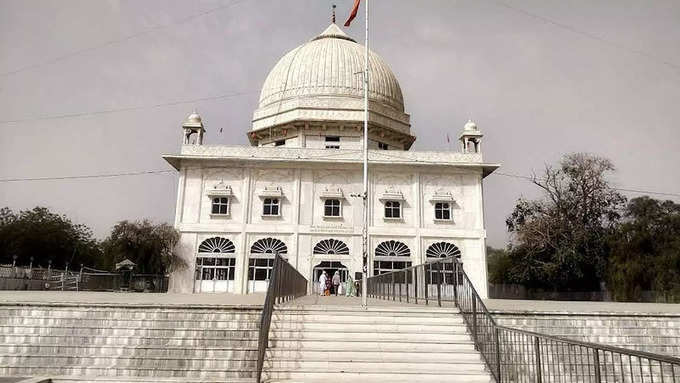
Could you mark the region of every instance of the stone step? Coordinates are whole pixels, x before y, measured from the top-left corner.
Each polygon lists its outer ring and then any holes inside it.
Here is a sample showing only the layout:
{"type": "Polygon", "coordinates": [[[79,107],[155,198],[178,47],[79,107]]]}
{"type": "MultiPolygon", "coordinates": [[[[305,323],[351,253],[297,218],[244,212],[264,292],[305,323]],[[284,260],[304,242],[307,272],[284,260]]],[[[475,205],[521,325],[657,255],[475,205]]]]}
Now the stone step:
{"type": "Polygon", "coordinates": [[[226,369],[222,368],[218,369],[160,368],[159,367],[130,369],[131,368],[120,368],[113,366],[80,367],[76,366],[44,365],[30,365],[14,366],[0,365],[0,376],[50,376],[54,375],[69,376],[87,376],[110,377],[141,377],[172,378],[185,377],[194,379],[201,378],[251,378],[255,377],[255,372],[245,370],[239,367],[226,369]]]}
{"type": "Polygon", "coordinates": [[[301,340],[281,339],[283,340],[270,339],[269,348],[276,349],[317,350],[321,349],[328,350],[350,350],[371,351],[379,353],[386,351],[412,351],[416,352],[425,351],[433,351],[448,352],[453,349],[460,350],[474,350],[474,344],[469,338],[461,341],[432,341],[416,340],[412,341],[396,340],[383,340],[379,341],[371,340],[359,340],[349,341],[337,340],[333,341],[325,340],[315,340],[305,339],[301,340]]]}
{"type": "Polygon", "coordinates": [[[342,322],[337,320],[326,322],[307,322],[285,321],[276,320],[271,323],[270,330],[277,330],[321,331],[331,329],[335,331],[363,331],[386,332],[421,332],[428,333],[432,332],[441,333],[467,333],[467,327],[463,324],[450,325],[441,323],[431,324],[422,324],[418,323],[408,324],[394,324],[376,323],[354,322],[342,322]]]}
{"type": "Polygon", "coordinates": [[[266,360],[263,371],[288,371],[292,372],[299,371],[315,371],[320,372],[336,370],[348,373],[355,372],[359,373],[376,372],[405,373],[427,373],[433,371],[440,373],[486,374],[485,365],[479,361],[473,362],[469,362],[459,361],[452,363],[444,361],[440,362],[428,362],[420,361],[416,363],[383,361],[345,361],[325,360],[321,361],[313,360],[266,360]]]}
{"type": "Polygon", "coordinates": [[[424,373],[419,372],[409,373],[394,373],[386,371],[372,372],[346,372],[336,369],[323,371],[268,371],[263,374],[263,381],[269,383],[282,382],[318,382],[351,383],[359,382],[364,383],[377,383],[381,382],[398,383],[411,383],[415,382],[438,383],[444,382],[451,383],[494,383],[493,379],[487,374],[463,373],[464,372],[450,374],[434,372],[424,373]]]}
{"type": "Polygon", "coordinates": [[[297,331],[291,330],[282,330],[272,329],[269,336],[271,340],[324,340],[329,341],[334,340],[347,342],[356,341],[373,341],[378,342],[387,340],[404,341],[438,341],[442,342],[455,341],[470,341],[470,336],[465,333],[421,332],[414,332],[384,331],[378,332],[367,330],[361,331],[357,330],[347,331],[343,329],[323,330],[318,331],[312,330],[297,331]]]}
{"type": "Polygon", "coordinates": [[[272,317],[272,321],[293,321],[303,323],[316,322],[343,323],[351,322],[356,323],[360,322],[376,324],[380,323],[391,324],[434,324],[459,325],[464,324],[462,317],[455,315],[413,315],[409,316],[383,315],[380,316],[368,315],[363,316],[354,314],[347,315],[337,314],[324,314],[312,313],[308,314],[300,313],[280,313],[275,311],[272,317]]]}
{"type": "Polygon", "coordinates": [[[235,378],[233,377],[224,379],[206,378],[187,378],[189,377],[173,378],[168,377],[164,378],[156,377],[151,378],[137,377],[133,379],[122,377],[81,376],[80,376],[50,376],[50,383],[80,383],[84,382],[95,383],[140,383],[144,382],[155,383],[257,383],[255,378],[235,378]]]}
{"type": "Polygon", "coordinates": [[[66,356],[61,354],[48,356],[36,355],[0,355],[0,365],[25,366],[40,366],[57,365],[63,367],[108,367],[114,365],[119,369],[144,369],[148,368],[173,369],[190,369],[199,370],[203,369],[222,370],[236,369],[251,370],[256,369],[257,353],[248,355],[248,359],[213,358],[184,357],[178,358],[139,356],[122,356],[110,357],[88,356],[66,356]]]}
{"type": "Polygon", "coordinates": [[[9,343],[53,345],[101,345],[140,346],[144,345],[149,346],[172,346],[195,347],[225,347],[229,346],[248,347],[257,347],[257,337],[251,338],[212,338],[202,337],[198,338],[176,337],[157,337],[137,336],[133,337],[119,336],[103,336],[99,337],[67,335],[0,335],[0,345],[9,343]]]}
{"type": "Polygon", "coordinates": [[[10,317],[0,318],[0,325],[7,326],[16,326],[20,325],[42,327],[67,326],[106,327],[142,327],[165,328],[225,328],[258,327],[261,319],[260,315],[247,318],[220,320],[179,320],[157,319],[153,320],[135,319],[103,319],[81,318],[70,318],[30,317],[10,317]]]}
{"type": "Polygon", "coordinates": [[[480,363],[482,361],[479,353],[472,349],[459,349],[453,348],[445,352],[437,351],[418,351],[406,350],[402,351],[382,350],[379,353],[374,350],[337,350],[329,351],[326,349],[287,349],[273,348],[266,351],[266,359],[284,360],[331,361],[335,361],[348,362],[352,361],[395,362],[403,363],[408,362],[422,362],[435,361],[452,363],[461,362],[476,362],[480,363]]]}
{"type": "Polygon", "coordinates": [[[298,305],[288,304],[276,306],[275,311],[278,312],[301,311],[310,312],[340,312],[349,313],[353,312],[365,314],[369,313],[396,313],[402,315],[407,315],[411,313],[450,314],[460,314],[460,310],[455,307],[438,307],[435,305],[408,305],[397,302],[392,306],[371,306],[364,308],[359,305],[336,306],[334,305],[298,305]]]}
{"type": "Polygon", "coordinates": [[[46,345],[24,344],[2,344],[0,348],[0,354],[9,355],[39,355],[89,356],[112,357],[133,355],[137,357],[145,356],[154,357],[181,358],[185,357],[210,358],[231,358],[236,360],[245,359],[250,359],[253,355],[257,356],[257,348],[237,347],[189,347],[155,346],[129,346],[107,345],[92,346],[82,345],[46,345]]]}
{"type": "Polygon", "coordinates": [[[206,321],[251,318],[255,320],[261,314],[261,309],[230,310],[217,308],[213,309],[164,310],[158,309],[149,309],[145,310],[141,309],[133,310],[122,308],[113,308],[105,310],[90,308],[91,309],[77,308],[51,308],[9,309],[0,307],[0,317],[12,318],[13,317],[44,317],[67,318],[140,320],[169,320],[186,321],[201,320],[206,321]]]}
{"type": "Polygon", "coordinates": [[[18,325],[16,326],[0,326],[0,336],[5,335],[44,335],[61,336],[65,335],[90,336],[118,336],[135,337],[139,336],[148,337],[171,337],[210,338],[253,337],[257,337],[259,333],[259,329],[174,329],[110,327],[87,327],[83,326],[71,327],[39,327],[18,325]]]}

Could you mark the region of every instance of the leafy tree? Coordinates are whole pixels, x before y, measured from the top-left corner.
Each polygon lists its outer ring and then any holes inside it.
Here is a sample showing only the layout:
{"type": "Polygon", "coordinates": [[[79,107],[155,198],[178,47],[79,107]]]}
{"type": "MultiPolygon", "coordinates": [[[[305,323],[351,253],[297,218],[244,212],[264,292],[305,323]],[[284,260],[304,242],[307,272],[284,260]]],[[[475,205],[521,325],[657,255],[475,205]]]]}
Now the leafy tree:
{"type": "Polygon", "coordinates": [[[91,265],[100,261],[101,255],[97,241],[93,239],[91,230],[83,224],[75,224],[66,216],[53,213],[44,207],[36,207],[31,210],[25,210],[15,213],[7,207],[0,209],[0,262],[5,264],[12,263],[13,256],[17,256],[17,264],[28,265],[31,256],[34,257],[33,265],[47,267],[48,260],[52,260],[54,268],[63,268],[67,262],[78,268],[80,264],[91,265]]]}
{"type": "Polygon", "coordinates": [[[182,259],[175,251],[179,238],[179,232],[166,223],[154,225],[148,220],[133,222],[125,220],[115,225],[110,235],[103,243],[103,248],[107,264],[103,267],[111,270],[115,268],[115,264],[127,258],[137,264],[135,271],[141,273],[166,273],[177,269],[186,267],[186,263],[182,259]]]}
{"type": "Polygon", "coordinates": [[[627,204],[624,215],[624,220],[610,238],[611,254],[608,272],[608,284],[615,300],[639,300],[643,290],[652,290],[670,300],[680,301],[680,205],[671,201],[660,201],[646,196],[633,199],[627,204]]]}
{"type": "Polygon", "coordinates": [[[519,199],[513,213],[506,219],[506,225],[513,238],[509,253],[512,264],[509,275],[511,282],[523,284],[529,287],[538,287],[559,290],[599,290],[599,284],[604,276],[608,254],[607,239],[612,229],[620,217],[620,211],[626,199],[611,187],[605,177],[614,170],[613,164],[607,159],[583,153],[575,153],[564,156],[556,168],[547,164],[542,177],[532,176],[532,182],[544,191],[545,198],[538,200],[519,199]]]}
{"type": "Polygon", "coordinates": [[[489,275],[488,279],[490,283],[498,284],[507,283],[511,280],[510,274],[512,266],[512,260],[509,255],[508,251],[487,246],[487,257],[488,271],[489,275]]]}

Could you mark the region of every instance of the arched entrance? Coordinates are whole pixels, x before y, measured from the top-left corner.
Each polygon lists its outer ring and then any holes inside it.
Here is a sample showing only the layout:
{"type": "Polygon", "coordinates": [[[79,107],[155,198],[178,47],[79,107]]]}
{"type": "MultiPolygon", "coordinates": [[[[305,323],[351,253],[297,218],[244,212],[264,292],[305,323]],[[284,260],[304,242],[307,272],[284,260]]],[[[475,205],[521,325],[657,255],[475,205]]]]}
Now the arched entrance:
{"type": "Polygon", "coordinates": [[[329,278],[333,278],[332,277],[337,270],[340,274],[341,282],[347,282],[349,275],[349,271],[347,267],[339,261],[322,261],[313,267],[312,276],[313,281],[312,288],[312,293],[317,294],[321,294],[321,288],[319,284],[319,279],[323,271],[327,271],[326,272],[329,278]]]}
{"type": "Polygon", "coordinates": [[[198,252],[196,259],[196,267],[194,291],[198,293],[221,293],[234,291],[235,267],[235,247],[231,240],[220,237],[213,237],[205,240],[199,245],[198,252]]]}
{"type": "MultiPolygon", "coordinates": [[[[436,294],[438,281],[439,283],[439,287],[445,296],[453,296],[454,292],[454,266],[452,262],[450,263],[445,263],[441,266],[441,269],[431,269],[426,278],[427,278],[426,282],[428,286],[428,290],[430,294],[436,294]],[[442,275],[441,281],[439,281],[437,275],[442,275]]],[[[460,259],[462,254],[460,249],[453,243],[441,241],[431,244],[426,251],[427,262],[432,262],[442,258],[454,257],[460,259]]]]}
{"type": "Polygon", "coordinates": [[[247,290],[249,293],[256,292],[266,292],[271,275],[275,256],[277,254],[287,259],[287,247],[283,241],[269,237],[257,241],[251,246],[248,268],[248,281],[247,290]]]}

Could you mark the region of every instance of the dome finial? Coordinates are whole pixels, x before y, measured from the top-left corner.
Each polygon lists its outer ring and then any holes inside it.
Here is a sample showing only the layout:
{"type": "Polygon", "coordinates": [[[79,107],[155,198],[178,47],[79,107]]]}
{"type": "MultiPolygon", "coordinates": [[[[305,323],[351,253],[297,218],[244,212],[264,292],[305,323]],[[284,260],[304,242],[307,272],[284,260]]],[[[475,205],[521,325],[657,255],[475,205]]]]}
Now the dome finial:
{"type": "Polygon", "coordinates": [[[336,22],[336,6],[334,3],[332,6],[332,23],[335,24],[336,22]]]}

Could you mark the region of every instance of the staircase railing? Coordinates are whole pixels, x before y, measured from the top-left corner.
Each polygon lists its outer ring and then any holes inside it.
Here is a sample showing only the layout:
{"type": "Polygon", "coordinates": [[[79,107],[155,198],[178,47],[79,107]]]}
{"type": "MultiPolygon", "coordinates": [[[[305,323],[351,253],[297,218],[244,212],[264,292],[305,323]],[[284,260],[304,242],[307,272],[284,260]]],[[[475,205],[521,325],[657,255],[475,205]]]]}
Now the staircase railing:
{"type": "Polygon", "coordinates": [[[284,259],[277,254],[274,260],[261,317],[258,341],[257,382],[261,382],[261,377],[264,364],[264,360],[269,341],[269,333],[274,306],[276,303],[283,303],[301,296],[306,295],[308,281],[292,266],[284,259]]]}
{"type": "Polygon", "coordinates": [[[533,383],[574,382],[620,382],[643,383],[647,382],[680,383],[680,358],[579,341],[498,325],[480,297],[463,268],[463,264],[457,258],[451,257],[368,278],[367,290],[370,297],[408,303],[445,305],[450,304],[458,307],[475,345],[488,369],[496,382],[529,382],[533,383]]]}

